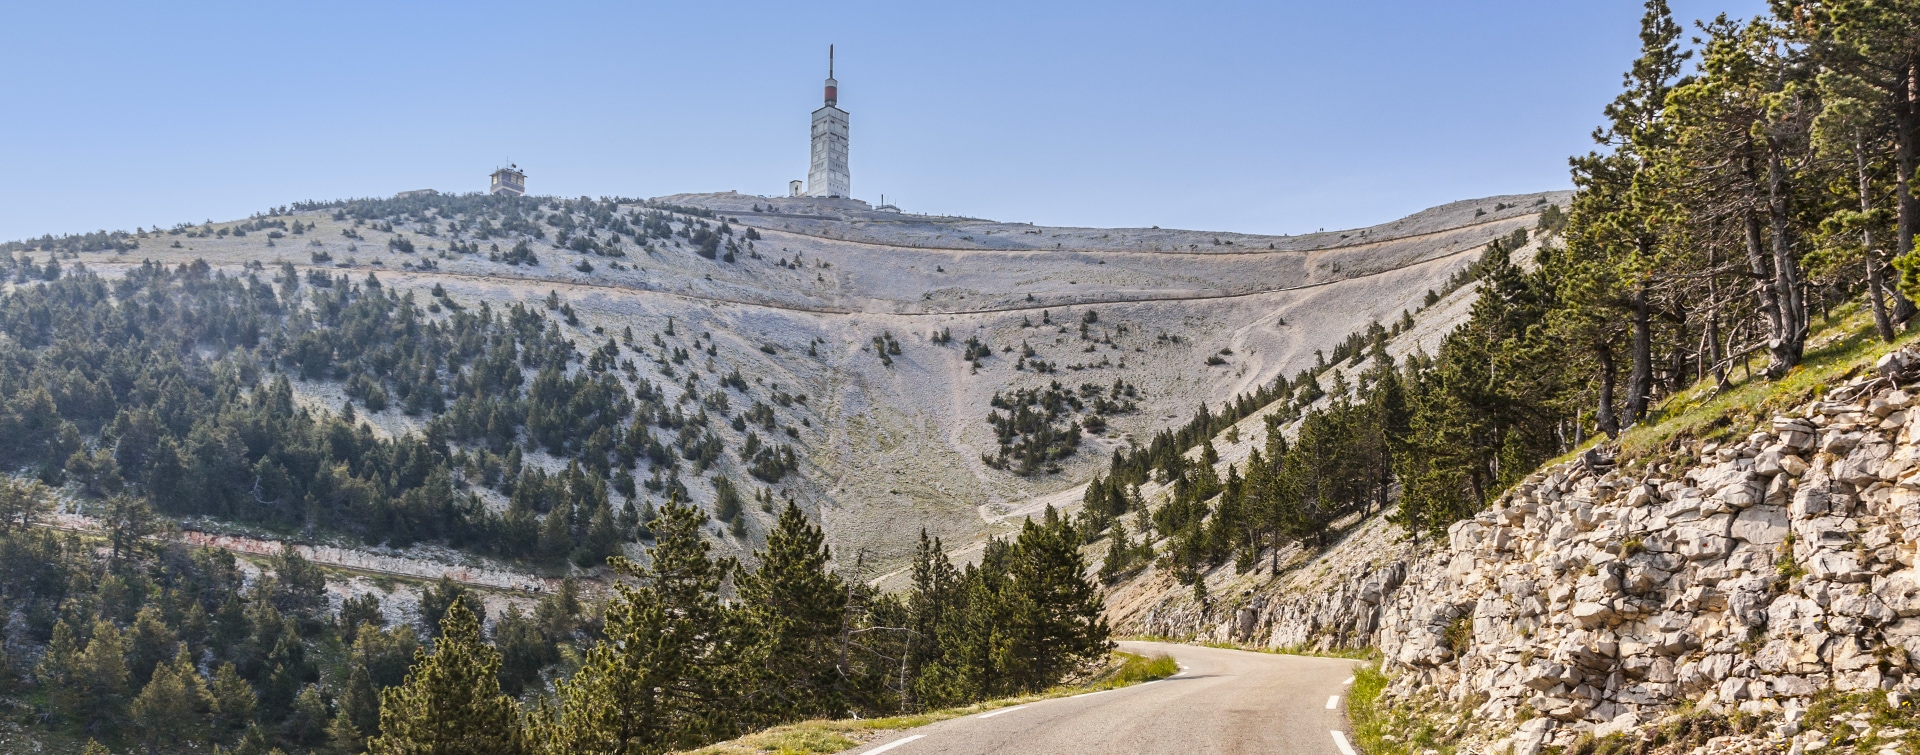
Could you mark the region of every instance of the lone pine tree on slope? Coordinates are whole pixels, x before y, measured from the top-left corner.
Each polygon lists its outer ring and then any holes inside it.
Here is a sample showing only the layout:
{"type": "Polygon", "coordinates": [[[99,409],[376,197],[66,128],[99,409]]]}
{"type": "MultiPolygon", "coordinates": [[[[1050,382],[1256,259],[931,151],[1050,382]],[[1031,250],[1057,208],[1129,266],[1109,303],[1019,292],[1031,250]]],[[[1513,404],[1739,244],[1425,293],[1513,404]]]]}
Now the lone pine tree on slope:
{"type": "Polygon", "coordinates": [[[367,743],[372,755],[520,755],[527,752],[516,702],[500,694],[497,677],[499,654],[481,641],[479,621],[462,600],[453,601],[441,623],[441,634],[432,653],[417,651],[415,664],[404,684],[385,690],[381,709],[380,736],[367,743]]]}

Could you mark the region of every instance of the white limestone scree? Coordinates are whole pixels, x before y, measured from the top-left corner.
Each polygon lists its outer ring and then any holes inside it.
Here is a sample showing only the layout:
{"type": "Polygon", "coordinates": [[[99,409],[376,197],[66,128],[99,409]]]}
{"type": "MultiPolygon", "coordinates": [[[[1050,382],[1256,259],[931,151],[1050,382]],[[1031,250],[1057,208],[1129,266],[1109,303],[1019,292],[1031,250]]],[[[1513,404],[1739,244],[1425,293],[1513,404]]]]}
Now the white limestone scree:
{"type": "Polygon", "coordinates": [[[825,80],[825,101],[823,106],[813,112],[811,134],[811,160],[808,178],[808,197],[850,198],[850,179],[848,163],[848,150],[849,114],[837,106],[837,83],[833,76],[833,53],[830,45],[829,77],[825,80]]]}

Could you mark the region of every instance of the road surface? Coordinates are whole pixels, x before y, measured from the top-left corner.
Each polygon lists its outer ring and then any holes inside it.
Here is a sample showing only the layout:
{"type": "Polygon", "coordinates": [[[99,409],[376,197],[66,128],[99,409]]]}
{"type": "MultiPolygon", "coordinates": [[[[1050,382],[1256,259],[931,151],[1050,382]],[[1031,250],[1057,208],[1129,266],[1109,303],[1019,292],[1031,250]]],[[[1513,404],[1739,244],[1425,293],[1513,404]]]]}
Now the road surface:
{"type": "Polygon", "coordinates": [[[1126,753],[1352,755],[1344,716],[1347,686],[1357,661],[1259,653],[1163,643],[1123,642],[1120,648],[1134,653],[1171,655],[1185,668],[1173,678],[1114,690],[997,709],[904,731],[851,752],[896,755],[1109,755],[1126,753]]]}

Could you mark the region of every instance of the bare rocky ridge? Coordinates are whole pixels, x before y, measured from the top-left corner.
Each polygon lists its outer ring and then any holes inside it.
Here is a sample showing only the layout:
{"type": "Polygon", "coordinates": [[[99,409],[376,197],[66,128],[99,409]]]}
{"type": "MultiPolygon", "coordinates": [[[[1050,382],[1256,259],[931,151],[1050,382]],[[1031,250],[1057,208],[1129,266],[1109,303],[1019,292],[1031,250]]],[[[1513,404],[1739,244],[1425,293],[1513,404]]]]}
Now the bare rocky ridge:
{"type": "MultiPolygon", "coordinates": [[[[331,218],[326,210],[293,214],[314,229],[276,242],[261,236],[184,239],[156,232],[129,256],[87,253],[79,261],[108,276],[145,257],[171,263],[202,259],[231,273],[252,262],[379,280],[423,299],[436,284],[463,305],[541,302],[552,292],[573,308],[581,322],[566,332],[585,351],[631,327],[641,343],[673,321],[680,334],[711,334],[715,347],[666,378],[641,359],[642,374],[678,398],[690,369],[703,388],[737,368],[760,401],[782,391],[808,400],[775,408],[801,463],[798,474],[772,487],[818,514],[837,553],[884,568],[908,554],[923,525],[958,548],[1005,529],[1042,500],[1077,506],[1077,487],[1104,465],[1113,450],[1184,420],[1202,401],[1213,405],[1312,363],[1315,354],[1373,320],[1390,321],[1475,258],[1487,241],[1533,225],[1537,213],[1567,196],[1558,192],[1453,203],[1373,228],[1298,236],[1263,236],[1163,229],[1060,228],[872,211],[859,202],[758,197],[728,193],[663,196],[652,205],[699,208],[761,237],[733,263],[704,259],[676,240],[611,261],[532,241],[540,266],[513,266],[481,254],[448,252],[451,231],[401,219],[390,232],[331,218]],[[999,447],[985,419],[994,393],[1011,388],[1113,383],[1117,378],[1139,387],[1138,411],[1109,417],[1105,434],[1089,434],[1059,472],[1023,477],[991,468],[980,459],[999,447]],[[994,348],[976,373],[961,353],[969,336],[994,348]],[[883,333],[897,337],[903,352],[884,365],[870,343],[883,333]],[[1053,371],[1013,369],[1024,346],[1053,371]],[[1075,328],[1089,308],[1098,312],[1090,343],[1075,328]],[[416,254],[396,253],[386,243],[397,235],[413,241],[416,254]],[[1202,364],[1223,349],[1232,350],[1223,366],[1202,364]],[[936,330],[953,334],[950,345],[932,343],[936,330]]],[[[390,433],[415,429],[419,421],[393,410],[363,415],[390,433]]],[[[299,385],[303,400],[337,409],[343,397],[327,385],[299,385]]],[[[687,477],[695,501],[710,506],[714,489],[705,479],[687,477]]],[[[740,461],[729,452],[717,471],[749,483],[740,461]]],[[[739,448],[744,434],[714,423],[729,448],[739,448]]],[[[754,508],[750,530],[757,538],[772,517],[754,508]]],[[[721,544],[743,554],[750,541],[721,544]]]]}
{"type": "MultiPolygon", "coordinates": [[[[1570,745],[1582,733],[1634,732],[1690,705],[1696,710],[1737,710],[1773,722],[1759,734],[1715,740],[1714,752],[1800,752],[1836,733],[1800,730],[1811,697],[1826,690],[1887,694],[1895,707],[1920,691],[1910,655],[1920,651],[1920,573],[1914,565],[1920,539],[1920,400],[1907,390],[1920,381],[1920,351],[1889,354],[1876,370],[1734,444],[1697,444],[1692,467],[1626,470],[1593,456],[1541,469],[1476,517],[1453,525],[1446,543],[1409,544],[1377,518],[1353,529],[1344,542],[1278,578],[1216,577],[1217,605],[1167,598],[1171,581],[1148,575],[1110,599],[1110,612],[1125,630],[1277,647],[1377,648],[1394,681],[1384,700],[1444,699],[1472,704],[1477,739],[1461,743],[1462,752],[1530,754],[1570,745]]],[[[1863,717],[1848,737],[1870,735],[1863,717]]]]}

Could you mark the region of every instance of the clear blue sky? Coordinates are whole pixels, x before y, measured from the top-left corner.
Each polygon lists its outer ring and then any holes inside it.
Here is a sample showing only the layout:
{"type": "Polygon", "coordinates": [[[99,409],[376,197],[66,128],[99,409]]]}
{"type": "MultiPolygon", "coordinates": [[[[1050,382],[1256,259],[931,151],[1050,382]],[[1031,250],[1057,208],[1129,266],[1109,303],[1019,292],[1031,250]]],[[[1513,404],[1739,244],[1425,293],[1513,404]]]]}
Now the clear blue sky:
{"type": "MultiPolygon", "coordinates": [[[[1638,2],[1601,2],[901,3],[842,4],[785,1],[764,3],[193,3],[10,3],[4,13],[9,61],[0,73],[0,239],[235,217],[296,200],[386,195],[406,189],[483,190],[487,172],[510,157],[527,171],[535,194],[648,196],[715,189],[778,195],[807,169],[809,112],[818,105],[828,42],[838,45],[841,106],[850,111],[853,194],[875,202],[881,193],[907,210],[1063,225],[1176,227],[1286,233],[1369,224],[1456,199],[1568,187],[1564,158],[1590,148],[1587,137],[1637,49],[1638,2]]],[[[1760,11],[1760,0],[1676,1],[1680,18],[1760,11]]]]}

